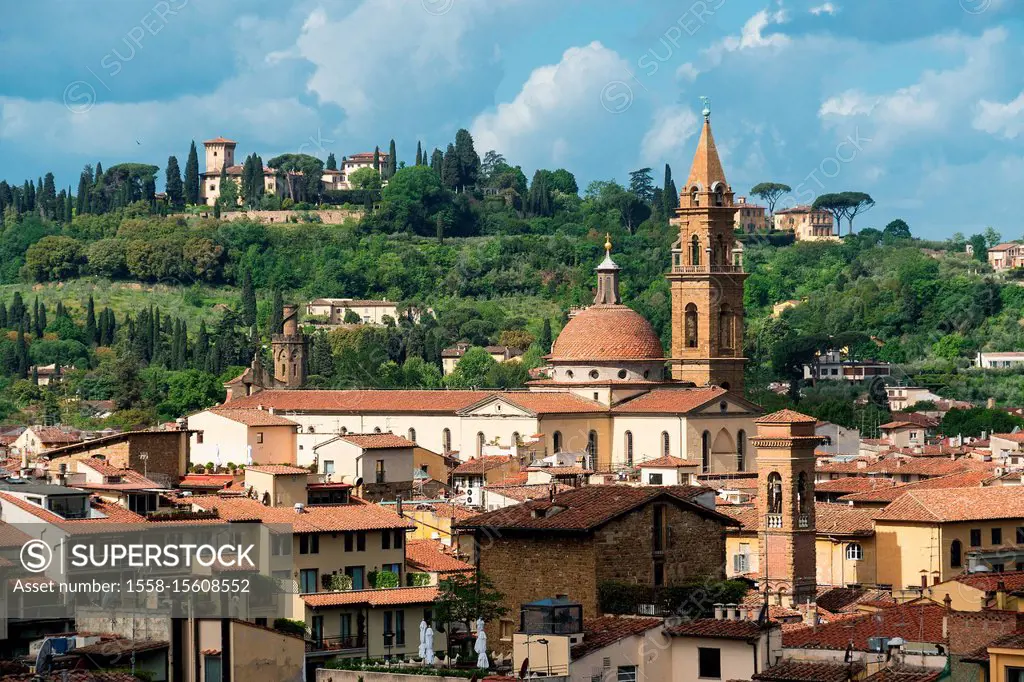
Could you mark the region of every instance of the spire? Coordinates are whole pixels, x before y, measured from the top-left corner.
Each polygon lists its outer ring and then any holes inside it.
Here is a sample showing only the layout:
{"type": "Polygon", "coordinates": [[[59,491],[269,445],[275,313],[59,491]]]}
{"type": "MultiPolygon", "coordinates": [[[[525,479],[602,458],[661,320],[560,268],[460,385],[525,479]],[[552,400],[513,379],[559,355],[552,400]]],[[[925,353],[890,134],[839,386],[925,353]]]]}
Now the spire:
{"type": "Polygon", "coordinates": [[[606,253],[604,259],[596,269],[598,273],[598,287],[594,303],[598,305],[619,305],[621,301],[619,290],[619,267],[612,259],[610,253],[612,246],[610,239],[610,234],[606,234],[606,241],[604,245],[606,253]]]}
{"type": "Polygon", "coordinates": [[[702,113],[705,119],[687,182],[687,188],[691,188],[695,185],[699,186],[702,192],[710,192],[715,183],[721,183],[724,187],[728,187],[711,130],[710,119],[710,99],[702,97],[704,107],[702,113]]]}

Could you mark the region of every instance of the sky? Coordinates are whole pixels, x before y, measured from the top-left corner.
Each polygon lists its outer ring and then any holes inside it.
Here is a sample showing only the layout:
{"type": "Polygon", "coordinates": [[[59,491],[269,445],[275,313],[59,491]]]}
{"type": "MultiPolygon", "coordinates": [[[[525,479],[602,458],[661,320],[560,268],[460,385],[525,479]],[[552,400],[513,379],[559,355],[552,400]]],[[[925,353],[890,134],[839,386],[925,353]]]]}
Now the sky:
{"type": "Polygon", "coordinates": [[[703,96],[709,97],[713,128],[728,180],[739,196],[761,181],[783,182],[794,189],[780,204],[810,203],[820,193],[850,190],[870,192],[878,205],[857,219],[857,227],[880,227],[900,216],[918,237],[937,238],[994,227],[1008,239],[1024,236],[1015,202],[1024,185],[1024,0],[465,0],[105,0],[101,3],[37,0],[6,5],[0,27],[0,178],[18,182],[53,171],[59,185],[74,187],[85,163],[148,162],[164,168],[170,154],[183,165],[190,142],[223,135],[238,141],[237,159],[255,151],[265,159],[287,151],[339,157],[397,143],[399,159],[412,163],[417,143],[444,148],[460,127],[472,131],[479,154],[494,148],[530,177],[537,168],[568,168],[583,187],[593,179],[627,181],[629,171],[650,166],[659,185],[665,162],[685,178],[699,131],[703,96]]]}

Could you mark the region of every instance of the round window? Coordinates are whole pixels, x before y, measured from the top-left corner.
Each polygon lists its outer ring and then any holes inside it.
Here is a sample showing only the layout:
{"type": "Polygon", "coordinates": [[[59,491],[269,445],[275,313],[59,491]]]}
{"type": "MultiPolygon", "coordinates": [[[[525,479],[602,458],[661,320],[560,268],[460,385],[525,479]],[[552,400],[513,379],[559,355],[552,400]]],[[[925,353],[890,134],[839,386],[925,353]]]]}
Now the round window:
{"type": "Polygon", "coordinates": [[[621,379],[626,379],[627,375],[627,371],[625,369],[621,369],[618,373],[618,378],[621,379]]]}
{"type": "Polygon", "coordinates": [[[566,373],[565,372],[567,378],[572,379],[574,376],[574,372],[571,370],[567,370],[566,373]]]}
{"type": "Polygon", "coordinates": [[[595,379],[599,378],[599,371],[595,369],[596,370],[591,370],[590,375],[589,373],[590,378],[595,379]]]}

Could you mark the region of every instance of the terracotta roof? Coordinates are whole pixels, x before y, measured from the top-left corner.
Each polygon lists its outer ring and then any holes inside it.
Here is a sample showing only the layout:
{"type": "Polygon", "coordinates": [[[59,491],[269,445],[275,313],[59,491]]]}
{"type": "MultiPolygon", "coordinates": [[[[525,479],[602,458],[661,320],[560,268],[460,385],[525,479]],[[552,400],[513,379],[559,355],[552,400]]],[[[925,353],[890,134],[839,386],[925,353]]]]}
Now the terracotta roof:
{"type": "Polygon", "coordinates": [[[659,618],[646,618],[608,615],[600,617],[584,620],[583,626],[584,640],[579,644],[572,646],[570,654],[572,660],[577,660],[587,655],[631,636],[641,635],[651,629],[662,625],[663,620],[659,618]]]}
{"type": "Polygon", "coordinates": [[[862,682],[936,682],[942,677],[942,670],[918,670],[885,668],[866,678],[862,682]]]}
{"type": "Polygon", "coordinates": [[[815,492],[825,492],[851,494],[880,489],[888,490],[896,487],[895,481],[885,478],[872,478],[861,476],[849,476],[815,483],[815,492]]]}
{"type": "Polygon", "coordinates": [[[916,458],[890,457],[870,465],[862,470],[865,474],[898,475],[903,474],[929,476],[939,476],[971,470],[987,469],[992,470],[992,466],[985,463],[970,459],[916,458]]]}
{"type": "Polygon", "coordinates": [[[501,398],[524,409],[532,414],[558,414],[608,412],[608,407],[598,402],[587,399],[573,393],[553,392],[536,392],[521,391],[496,394],[501,398]]]}
{"type": "Polygon", "coordinates": [[[403,437],[388,432],[377,434],[348,434],[340,436],[341,439],[353,444],[365,450],[374,449],[410,448],[416,445],[414,442],[403,437]]]}
{"type": "Polygon", "coordinates": [[[238,144],[234,141],[220,136],[204,141],[203,145],[208,144],[238,144]]]}
{"type": "Polygon", "coordinates": [[[264,523],[291,525],[293,533],[334,532],[414,528],[414,523],[379,505],[358,502],[350,504],[307,506],[301,514],[291,508],[263,506],[259,501],[246,498],[205,496],[188,498],[189,502],[197,508],[208,510],[216,509],[223,520],[257,520],[264,523]]]}
{"type": "Polygon", "coordinates": [[[30,673],[6,675],[3,678],[4,682],[139,682],[139,678],[128,672],[107,671],[99,670],[94,671],[74,670],[61,670],[44,674],[40,676],[35,673],[30,673]]]}
{"type": "Polygon", "coordinates": [[[79,465],[92,469],[106,478],[120,477],[121,481],[117,483],[105,481],[101,483],[95,483],[83,482],[75,485],[84,489],[115,490],[136,490],[159,489],[164,487],[149,479],[140,473],[128,468],[118,468],[97,459],[78,460],[79,465]]]}
{"type": "Polygon", "coordinates": [[[987,572],[979,573],[963,573],[953,578],[958,582],[986,592],[995,592],[1001,582],[1007,591],[1012,592],[1024,589],[1024,570],[998,573],[987,572]]]}
{"type": "Polygon", "coordinates": [[[815,465],[816,471],[824,473],[849,473],[861,475],[867,471],[867,467],[873,462],[864,458],[858,458],[853,460],[841,461],[831,461],[827,462],[817,461],[815,465]]]}
{"type": "Polygon", "coordinates": [[[815,524],[817,533],[827,535],[869,535],[874,533],[874,526],[872,519],[877,510],[851,507],[850,505],[815,502],[815,524]]]}
{"type": "Polygon", "coordinates": [[[245,470],[276,475],[297,475],[304,474],[309,475],[310,469],[284,464],[264,464],[262,465],[248,465],[245,470]]]}
{"type": "Polygon", "coordinates": [[[572,361],[644,360],[663,360],[665,356],[661,341],[651,325],[642,315],[624,305],[594,305],[580,312],[567,323],[553,344],[549,360],[553,362],[572,361]]]}
{"type": "MultiPolygon", "coordinates": [[[[482,488],[488,492],[492,492],[498,495],[521,502],[538,499],[542,499],[549,496],[552,484],[546,483],[541,484],[519,485],[502,484],[486,485],[482,488]]],[[[555,483],[556,493],[564,492],[572,488],[564,483],[555,483]]]]}
{"type": "Polygon", "coordinates": [[[264,410],[254,409],[239,409],[220,407],[210,409],[212,413],[233,421],[249,426],[299,426],[296,422],[264,410]]]}
{"type": "Polygon", "coordinates": [[[445,573],[474,571],[473,566],[444,552],[441,544],[433,540],[410,540],[406,545],[406,560],[410,567],[429,572],[445,573]]]}
{"type": "Polygon", "coordinates": [[[432,505],[434,511],[437,516],[445,518],[453,518],[456,522],[471,518],[478,514],[475,510],[456,504],[438,502],[432,505]]]}
{"type": "Polygon", "coordinates": [[[767,415],[763,416],[756,420],[756,423],[763,423],[767,424],[774,423],[816,423],[818,419],[789,409],[783,409],[767,415]]]}
{"type": "Polygon", "coordinates": [[[892,421],[878,426],[878,428],[882,430],[891,430],[901,428],[921,428],[921,425],[908,421],[892,421]]]}
{"type": "Polygon", "coordinates": [[[1024,649],[1024,630],[1018,630],[1018,631],[1007,634],[997,638],[970,654],[962,660],[969,662],[987,663],[990,659],[988,648],[1024,649]]]}
{"type": "Polygon", "coordinates": [[[1011,242],[994,245],[987,250],[990,251],[1003,251],[1010,250],[1015,248],[1023,246],[1019,243],[1011,242]]]}
{"type": "Polygon", "coordinates": [[[472,459],[459,465],[450,472],[454,475],[482,474],[515,463],[515,461],[512,457],[503,455],[491,455],[472,459]]]}
{"type": "Polygon", "coordinates": [[[252,395],[232,399],[228,405],[233,408],[273,407],[280,411],[310,411],[340,413],[364,413],[368,412],[389,413],[415,412],[452,414],[493,394],[486,391],[440,390],[265,390],[252,395]]]}
{"type": "Polygon", "coordinates": [[[884,609],[895,605],[889,592],[877,589],[857,588],[842,588],[836,587],[826,589],[817,595],[816,604],[819,608],[837,614],[847,611],[859,604],[884,600],[884,609]]]}
{"type": "Polygon", "coordinates": [[[967,488],[920,490],[907,492],[875,515],[875,521],[904,521],[934,523],[1024,518],[1024,496],[1016,486],[992,486],[967,488]]]}
{"type": "Polygon", "coordinates": [[[19,547],[32,538],[15,527],[8,523],[0,521],[0,547],[19,547]]]}
{"type": "Polygon", "coordinates": [[[44,444],[68,444],[77,443],[83,441],[79,433],[70,433],[54,427],[31,427],[32,431],[40,442],[44,444]]]}
{"type": "Polygon", "coordinates": [[[1019,443],[1024,443],[1024,432],[1019,432],[1017,433],[993,433],[992,437],[1008,440],[1019,443]]]}
{"type": "MultiPolygon", "coordinates": [[[[937,489],[971,487],[980,486],[982,482],[991,478],[990,471],[971,471],[943,476],[938,476],[907,484],[883,486],[878,486],[874,489],[848,494],[840,498],[840,502],[892,502],[904,494],[914,490],[937,489]]],[[[865,480],[859,477],[854,477],[840,480],[865,480]]],[[[816,484],[816,490],[821,488],[821,484],[816,484]]]]}
{"type": "Polygon", "coordinates": [[[727,620],[711,618],[702,618],[689,621],[665,630],[666,634],[673,636],[690,637],[700,637],[726,639],[753,640],[757,639],[766,628],[756,621],[744,620],[727,620]]]}
{"type": "Polygon", "coordinates": [[[684,486],[633,486],[612,484],[606,485],[586,486],[557,494],[552,501],[531,501],[518,505],[484,513],[457,524],[465,528],[482,528],[517,529],[543,531],[589,532],[617,517],[658,498],[668,498],[699,514],[721,520],[724,525],[732,525],[736,523],[732,518],[706,508],[696,502],[697,497],[708,492],[704,488],[684,486]]]}
{"type": "Polygon", "coordinates": [[[639,462],[637,466],[641,468],[668,468],[691,467],[698,467],[698,463],[672,456],[664,456],[657,458],[639,462]]]}
{"type": "Polygon", "coordinates": [[[919,600],[861,616],[845,619],[832,623],[790,631],[783,634],[783,646],[787,648],[802,648],[844,650],[849,646],[858,651],[868,651],[868,638],[881,637],[900,637],[910,642],[944,643],[942,623],[946,612],[944,606],[925,600],[919,600]]]}
{"type": "Polygon", "coordinates": [[[851,670],[859,672],[862,667],[858,664],[845,664],[821,662],[784,661],[753,675],[752,679],[764,682],[846,682],[852,678],[850,674],[851,670]]]}
{"type": "Polygon", "coordinates": [[[699,186],[703,192],[710,192],[714,183],[721,183],[725,191],[729,191],[712,133],[709,119],[707,117],[703,124],[701,133],[694,156],[686,185],[682,187],[681,192],[686,192],[688,188],[699,186]]]}
{"type": "Polygon", "coordinates": [[[430,603],[436,600],[439,590],[437,586],[421,586],[366,590],[354,590],[331,592],[321,592],[305,594],[301,597],[308,607],[319,608],[337,606],[349,606],[364,605],[372,607],[423,604],[430,603]]]}
{"type": "Polygon", "coordinates": [[[577,466],[538,466],[534,467],[529,467],[527,471],[541,472],[545,472],[554,477],[561,476],[571,476],[588,475],[595,472],[592,470],[577,466]]]}
{"type": "Polygon", "coordinates": [[[189,473],[180,480],[179,487],[188,488],[192,487],[215,488],[221,488],[230,485],[234,480],[234,476],[230,474],[201,474],[189,473]]]}
{"type": "Polygon", "coordinates": [[[611,410],[616,413],[654,413],[683,414],[699,408],[728,394],[726,390],[716,386],[703,388],[655,389],[620,404],[611,410]]]}

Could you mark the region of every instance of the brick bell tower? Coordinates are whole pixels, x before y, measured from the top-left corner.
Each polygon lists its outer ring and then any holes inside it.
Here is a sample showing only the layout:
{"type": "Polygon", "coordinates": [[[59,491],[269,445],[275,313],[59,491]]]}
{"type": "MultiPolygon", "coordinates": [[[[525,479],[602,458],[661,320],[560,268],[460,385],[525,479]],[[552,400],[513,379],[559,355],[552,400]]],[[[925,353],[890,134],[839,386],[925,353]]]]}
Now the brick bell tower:
{"type": "Polygon", "coordinates": [[[283,324],[282,333],[272,335],[271,339],[273,362],[273,371],[275,384],[287,388],[299,388],[305,384],[307,376],[308,360],[308,342],[306,336],[298,329],[298,310],[296,305],[283,305],[283,324]]]}
{"type": "Polygon", "coordinates": [[[743,272],[741,252],[734,248],[734,193],[726,180],[711,131],[708,98],[702,98],[704,102],[704,123],[688,178],[680,193],[680,203],[669,223],[680,232],[672,251],[672,267],[668,276],[672,297],[672,325],[671,358],[673,378],[701,386],[713,384],[742,395],[744,386],[743,336],[744,332],[743,289],[747,275],[743,272]]]}
{"type": "Polygon", "coordinates": [[[756,449],[759,491],[756,498],[759,522],[759,568],[760,589],[770,603],[779,603],[788,606],[814,601],[816,596],[816,529],[814,499],[815,447],[823,440],[815,435],[815,418],[789,410],[783,410],[756,419],[758,434],[749,441],[756,449]]]}

